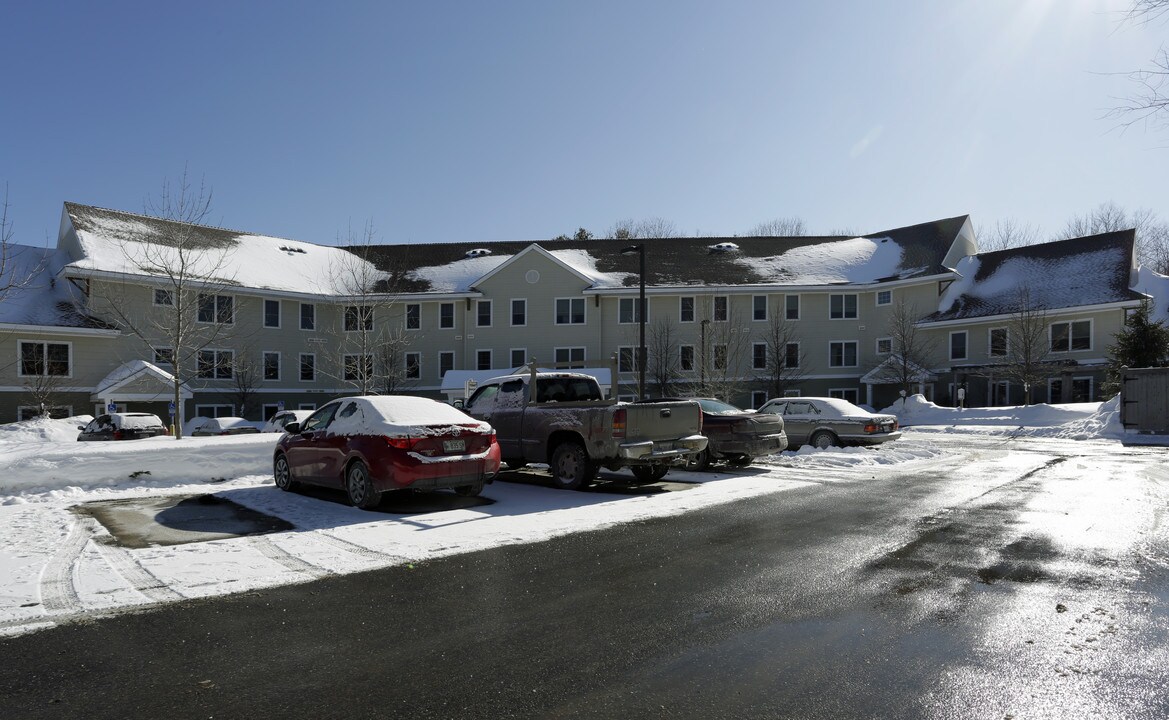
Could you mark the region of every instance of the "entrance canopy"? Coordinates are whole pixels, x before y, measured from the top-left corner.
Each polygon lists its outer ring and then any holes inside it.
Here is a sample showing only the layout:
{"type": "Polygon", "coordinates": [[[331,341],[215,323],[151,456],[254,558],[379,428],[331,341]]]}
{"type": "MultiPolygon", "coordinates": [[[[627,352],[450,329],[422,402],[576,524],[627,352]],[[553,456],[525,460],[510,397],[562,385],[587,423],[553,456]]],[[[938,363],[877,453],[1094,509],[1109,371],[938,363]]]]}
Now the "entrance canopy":
{"type": "MultiPolygon", "coordinates": [[[[175,376],[153,364],[142,360],[132,360],[118,367],[97,384],[91,396],[91,400],[102,405],[135,401],[142,402],[164,402],[173,400],[175,376]]],[[[179,389],[180,399],[186,400],[194,396],[183,383],[179,389]]]]}

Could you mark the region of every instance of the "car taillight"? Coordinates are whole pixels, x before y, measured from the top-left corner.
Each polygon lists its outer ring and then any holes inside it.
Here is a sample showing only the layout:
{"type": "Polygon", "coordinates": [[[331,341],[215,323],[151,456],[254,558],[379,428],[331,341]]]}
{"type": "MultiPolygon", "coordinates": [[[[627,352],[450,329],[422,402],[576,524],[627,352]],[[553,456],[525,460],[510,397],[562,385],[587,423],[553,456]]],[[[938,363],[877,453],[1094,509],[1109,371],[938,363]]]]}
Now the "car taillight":
{"type": "Polygon", "coordinates": [[[497,438],[496,433],[492,432],[487,437],[487,446],[489,447],[497,442],[497,438]]]}
{"type": "Polygon", "coordinates": [[[874,423],[869,423],[864,426],[864,431],[867,433],[875,433],[879,430],[878,426],[874,423]]]}
{"type": "Polygon", "coordinates": [[[612,424],[612,434],[614,438],[626,438],[627,411],[623,408],[619,408],[614,412],[612,424]]]}
{"type": "Polygon", "coordinates": [[[113,435],[114,440],[120,440],[124,439],[123,431],[119,430],[115,430],[114,434],[113,435]]]}
{"type": "Polygon", "coordinates": [[[392,437],[388,436],[384,438],[389,446],[403,450],[411,450],[416,444],[418,440],[417,438],[405,437],[392,437]]]}

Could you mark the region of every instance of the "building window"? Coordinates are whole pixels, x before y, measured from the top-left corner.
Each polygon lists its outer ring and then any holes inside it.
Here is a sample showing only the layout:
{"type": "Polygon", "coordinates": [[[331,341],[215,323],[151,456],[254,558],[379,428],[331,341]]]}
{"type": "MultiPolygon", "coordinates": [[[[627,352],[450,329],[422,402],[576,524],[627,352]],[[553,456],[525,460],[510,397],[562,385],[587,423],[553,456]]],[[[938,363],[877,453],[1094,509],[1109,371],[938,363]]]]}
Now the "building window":
{"type": "Polygon", "coordinates": [[[891,290],[883,290],[876,293],[876,304],[879,306],[887,305],[891,304],[891,290]]]}
{"type": "Polygon", "coordinates": [[[585,367],[585,347],[562,347],[554,349],[555,360],[559,367],[577,368],[581,368],[585,367]]]}
{"type": "Polygon", "coordinates": [[[234,313],[232,296],[222,295],[199,294],[197,300],[197,320],[204,323],[233,324],[234,313]]]}
{"type": "Polygon", "coordinates": [[[300,328],[303,330],[315,330],[315,305],[307,303],[300,303],[300,328]]]}
{"type": "Polygon", "coordinates": [[[753,369],[767,369],[767,343],[754,343],[752,347],[752,365],[753,369]]]}
{"type": "Polygon", "coordinates": [[[315,380],[315,354],[309,353],[303,353],[299,355],[299,377],[301,381],[307,382],[315,380]]]}
{"type": "Polygon", "coordinates": [[[71,373],[71,345],[67,343],[35,342],[20,341],[20,376],[31,377],[69,377],[71,373]]]}
{"type": "Polygon", "coordinates": [[[167,347],[158,347],[154,349],[154,363],[157,365],[174,365],[174,352],[173,348],[167,347]]]}
{"type": "Polygon", "coordinates": [[[493,369],[492,350],[478,350],[476,353],[476,370],[489,370],[493,369]]]}
{"type": "Polygon", "coordinates": [[[859,401],[859,391],[855,388],[837,388],[829,390],[829,397],[841,399],[854,404],[859,401]]]}
{"type": "Polygon", "coordinates": [[[790,320],[799,320],[800,316],[800,295],[785,295],[785,319],[790,320]]]}
{"type": "Polygon", "coordinates": [[[728,346],[725,344],[715,344],[713,347],[713,368],[717,370],[726,370],[728,363],[728,346]]]}
{"type": "Polygon", "coordinates": [[[365,353],[363,354],[347,354],[343,356],[343,379],[348,382],[359,382],[368,380],[373,377],[374,361],[372,354],[365,353]]]}
{"type": "Polygon", "coordinates": [[[1091,350],[1092,346],[1091,338],[1092,322],[1087,320],[1069,322],[1053,323],[1050,328],[1050,343],[1051,351],[1056,352],[1091,350]]]}
{"type": "Polygon", "coordinates": [[[638,347],[622,346],[618,348],[618,371],[625,373],[637,372],[639,368],[637,360],[638,352],[638,347]]]}
{"type": "Polygon", "coordinates": [[[695,348],[691,345],[681,345],[679,348],[679,366],[682,371],[693,371],[695,366],[695,348]]]}
{"type": "Polygon", "coordinates": [[[785,343],[784,368],[800,368],[800,347],[799,343],[785,343]]]}
{"type": "Polygon", "coordinates": [[[695,318],[695,298],[692,296],[684,296],[679,299],[680,303],[679,308],[680,308],[679,321],[685,323],[694,322],[695,318]]]}
{"type": "Polygon", "coordinates": [[[1064,387],[1062,378],[1054,378],[1049,380],[1049,402],[1053,404],[1068,402],[1075,403],[1092,402],[1093,390],[1093,379],[1089,376],[1085,377],[1076,377],[1071,379],[1071,394],[1066,400],[1063,396],[1064,387]]]}
{"type": "Polygon", "coordinates": [[[454,307],[454,303],[440,303],[439,324],[440,329],[450,329],[455,327],[454,307]]]}
{"type": "Polygon", "coordinates": [[[718,322],[726,322],[729,316],[728,305],[728,296],[715,296],[713,299],[713,321],[718,322]]]}
{"type": "Polygon", "coordinates": [[[887,355],[892,353],[892,346],[893,340],[889,336],[884,338],[878,338],[876,341],[876,353],[879,355],[887,355]]]}
{"type": "Polygon", "coordinates": [[[956,332],[951,332],[949,336],[949,356],[950,360],[963,360],[967,359],[967,331],[958,331],[956,332]]]}
{"type": "Polygon", "coordinates": [[[454,365],[455,353],[451,351],[441,351],[439,354],[439,376],[440,380],[447,372],[454,369],[454,365]]]}
{"type": "Polygon", "coordinates": [[[527,353],[526,348],[514,348],[510,350],[510,366],[514,369],[522,368],[527,363],[527,353]]]}
{"type": "Polygon", "coordinates": [[[768,398],[768,393],[765,391],[752,391],[751,396],[751,408],[757,409],[767,402],[768,398]]]}
{"type": "Polygon", "coordinates": [[[623,324],[638,323],[640,320],[640,313],[638,309],[640,297],[636,298],[619,298],[619,302],[618,323],[623,324]]]}
{"type": "Polygon", "coordinates": [[[281,324],[280,312],[281,308],[281,304],[279,300],[266,300],[264,302],[264,313],[263,322],[265,328],[279,328],[281,324]]]}
{"type": "Polygon", "coordinates": [[[280,352],[275,352],[265,351],[263,354],[263,379],[277,381],[280,379],[280,352]]]}
{"type": "Polygon", "coordinates": [[[231,417],[236,415],[234,405],[228,404],[221,404],[217,405],[211,404],[206,404],[202,405],[196,405],[195,412],[196,417],[216,418],[221,417],[231,417]]]}
{"type": "Polygon", "coordinates": [[[992,357],[1003,357],[1007,355],[1008,349],[1008,332],[1007,328],[993,328],[989,330],[989,337],[988,354],[992,357]]]}
{"type": "Polygon", "coordinates": [[[752,319],[755,321],[767,321],[767,296],[763,295],[757,295],[752,297],[752,319]]]}
{"type": "Polygon", "coordinates": [[[856,294],[832,294],[830,297],[830,319],[856,319],[858,315],[856,294]]]}
{"type": "Polygon", "coordinates": [[[856,341],[835,341],[830,343],[830,367],[857,367],[858,345],[856,341]]]}
{"type": "Polygon", "coordinates": [[[584,298],[561,298],[556,300],[556,324],[585,324],[585,303],[584,298]]]}
{"type": "Polygon", "coordinates": [[[492,327],[492,300],[478,300],[476,303],[476,323],[477,327],[492,327]]]}
{"type": "Polygon", "coordinates": [[[153,304],[157,306],[166,306],[173,307],[173,296],[171,290],[166,289],[157,288],[153,290],[153,304]]]}
{"type": "Polygon", "coordinates": [[[373,329],[373,307],[369,306],[346,306],[344,309],[344,330],[347,332],[370,331],[373,329]]]}
{"type": "Polygon", "coordinates": [[[416,303],[408,303],[405,307],[405,330],[416,330],[421,328],[421,305],[416,303]]]}
{"type": "Polygon", "coordinates": [[[232,351],[224,350],[204,350],[199,351],[197,358],[197,377],[207,379],[233,379],[233,366],[234,356],[232,351]]]}
{"type": "Polygon", "coordinates": [[[511,302],[511,326],[526,326],[526,299],[513,299],[511,302]]]}
{"type": "Polygon", "coordinates": [[[421,375],[421,354],[418,352],[407,352],[404,356],[405,379],[420,379],[421,375]]]}

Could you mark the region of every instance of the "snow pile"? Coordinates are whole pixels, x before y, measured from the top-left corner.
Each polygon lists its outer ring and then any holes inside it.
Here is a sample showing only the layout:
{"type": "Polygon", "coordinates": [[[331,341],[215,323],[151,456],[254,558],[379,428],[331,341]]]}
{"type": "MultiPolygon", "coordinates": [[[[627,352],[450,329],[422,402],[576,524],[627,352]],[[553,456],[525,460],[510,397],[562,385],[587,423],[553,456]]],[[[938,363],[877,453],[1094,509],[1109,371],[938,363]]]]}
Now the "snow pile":
{"type": "Polygon", "coordinates": [[[1104,403],[1040,404],[1036,405],[962,409],[938,406],[917,394],[896,402],[880,412],[896,414],[902,427],[913,426],[919,430],[949,432],[967,432],[1075,439],[1120,438],[1124,433],[1119,421],[1119,397],[1104,403]]]}
{"type": "Polygon", "coordinates": [[[767,464],[795,468],[832,468],[892,465],[940,457],[945,452],[930,443],[904,443],[897,440],[869,448],[857,447],[834,447],[819,449],[805,445],[794,451],[786,451],[778,455],[757,459],[756,463],[762,462],[767,464]]]}
{"type": "Polygon", "coordinates": [[[79,433],[78,426],[85,426],[94,419],[92,415],[79,415],[63,419],[37,418],[37,419],[0,425],[0,453],[7,455],[22,446],[27,446],[31,443],[56,442],[75,442],[79,433]]]}
{"type": "Polygon", "coordinates": [[[869,239],[865,238],[864,237],[792,248],[781,255],[761,258],[735,258],[736,262],[776,283],[785,284],[803,284],[863,283],[898,275],[901,266],[902,248],[890,238],[869,239]]]}

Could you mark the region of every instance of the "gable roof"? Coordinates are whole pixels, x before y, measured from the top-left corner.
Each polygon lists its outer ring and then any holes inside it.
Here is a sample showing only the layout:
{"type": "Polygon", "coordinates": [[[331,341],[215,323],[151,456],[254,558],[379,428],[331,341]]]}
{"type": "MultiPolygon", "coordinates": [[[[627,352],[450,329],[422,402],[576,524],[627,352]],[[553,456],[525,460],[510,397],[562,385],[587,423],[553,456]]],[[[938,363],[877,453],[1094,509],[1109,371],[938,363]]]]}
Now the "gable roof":
{"type": "Polygon", "coordinates": [[[75,288],[67,282],[57,282],[56,274],[70,258],[60,250],[12,244],[7,247],[0,275],[0,288],[7,288],[0,296],[0,324],[31,325],[98,330],[111,330],[112,326],[87,314],[80,309],[83,305],[73,296],[75,288]]]}
{"type": "MultiPolygon", "coordinates": [[[[593,278],[593,288],[637,287],[639,258],[635,255],[622,255],[621,250],[633,243],[646,244],[648,286],[714,285],[719,286],[774,284],[783,285],[815,285],[876,282],[949,273],[943,262],[967,222],[967,215],[852,238],[839,236],[777,237],[684,237],[629,240],[605,239],[568,239],[541,241],[535,244],[582,275],[593,278]],[[730,244],[736,249],[722,251],[715,246],[730,244]]],[[[530,242],[499,241],[385,245],[360,250],[363,256],[396,281],[396,292],[446,292],[473,287],[475,281],[534,244],[530,242]],[[489,255],[474,252],[488,249],[489,255]]]]}
{"type": "Polygon", "coordinates": [[[940,322],[1011,314],[1017,310],[1019,288],[1026,288],[1032,306],[1048,310],[1140,300],[1144,296],[1130,288],[1133,274],[1135,230],[1125,230],[986,253],[966,258],[958,264],[959,279],[952,283],[939,301],[938,311],[924,318],[921,322],[940,322]]]}

